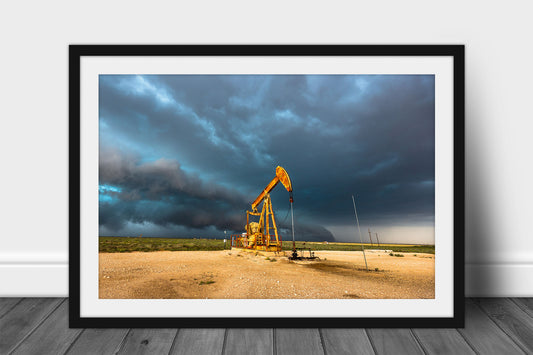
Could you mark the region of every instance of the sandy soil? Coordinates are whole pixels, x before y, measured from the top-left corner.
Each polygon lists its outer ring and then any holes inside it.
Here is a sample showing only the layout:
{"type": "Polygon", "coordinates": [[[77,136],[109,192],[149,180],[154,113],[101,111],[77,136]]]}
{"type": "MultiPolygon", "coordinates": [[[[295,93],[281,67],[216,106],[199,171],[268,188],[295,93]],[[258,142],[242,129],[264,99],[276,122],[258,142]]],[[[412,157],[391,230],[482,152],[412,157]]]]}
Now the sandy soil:
{"type": "Polygon", "coordinates": [[[261,254],[245,251],[176,251],[117,253],[99,253],[99,297],[127,299],[140,298],[226,298],[233,299],[244,298],[248,299],[261,298],[265,299],[282,298],[374,298],[378,299],[389,298],[401,299],[406,298],[434,298],[435,288],[434,255],[424,254],[401,253],[405,257],[397,257],[381,252],[367,252],[366,256],[370,273],[366,271],[362,252],[326,251],[316,251],[319,261],[290,261],[283,255],[261,254]]]}

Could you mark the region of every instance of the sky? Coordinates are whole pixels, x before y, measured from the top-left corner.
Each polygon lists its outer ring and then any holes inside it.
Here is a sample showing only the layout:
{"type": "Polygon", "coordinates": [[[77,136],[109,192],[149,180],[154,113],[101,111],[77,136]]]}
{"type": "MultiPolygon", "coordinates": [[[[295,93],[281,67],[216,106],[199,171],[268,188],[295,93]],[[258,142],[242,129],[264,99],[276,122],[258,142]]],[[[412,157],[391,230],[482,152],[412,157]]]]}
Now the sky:
{"type": "MultiPolygon", "coordinates": [[[[104,236],[189,237],[220,237],[243,233],[250,204],[274,177],[277,165],[284,167],[293,182],[295,235],[297,240],[338,241],[357,242],[361,237],[357,230],[352,199],[354,194],[363,242],[369,240],[368,229],[377,234],[381,242],[434,244],[435,90],[434,75],[99,75],[99,234],[104,236]]],[[[292,239],[288,192],[279,184],[271,193],[275,215],[283,240],[292,239]]]]}

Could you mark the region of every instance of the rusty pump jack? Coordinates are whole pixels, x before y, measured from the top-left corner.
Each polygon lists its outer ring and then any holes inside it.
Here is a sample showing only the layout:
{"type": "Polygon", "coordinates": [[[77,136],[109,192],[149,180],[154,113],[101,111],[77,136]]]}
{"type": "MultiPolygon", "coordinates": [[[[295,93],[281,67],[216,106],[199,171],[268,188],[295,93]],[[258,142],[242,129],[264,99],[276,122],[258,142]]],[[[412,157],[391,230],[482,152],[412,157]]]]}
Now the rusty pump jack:
{"type": "MultiPolygon", "coordinates": [[[[250,249],[278,252],[282,250],[282,243],[278,235],[277,226],[275,220],[270,197],[270,193],[280,181],[290,194],[291,211],[293,202],[292,185],[288,173],[280,165],[276,169],[276,175],[254,201],[251,205],[253,211],[247,211],[246,230],[246,240],[241,246],[250,249]],[[250,216],[260,216],[259,222],[250,222],[250,216]],[[262,211],[258,212],[257,207],[263,201],[262,211]],[[274,235],[269,234],[272,227],[274,235]],[[271,239],[275,236],[275,240],[271,239]],[[269,225],[271,221],[272,226],[269,225]]],[[[293,228],[293,240],[294,238],[294,226],[293,228]]]]}

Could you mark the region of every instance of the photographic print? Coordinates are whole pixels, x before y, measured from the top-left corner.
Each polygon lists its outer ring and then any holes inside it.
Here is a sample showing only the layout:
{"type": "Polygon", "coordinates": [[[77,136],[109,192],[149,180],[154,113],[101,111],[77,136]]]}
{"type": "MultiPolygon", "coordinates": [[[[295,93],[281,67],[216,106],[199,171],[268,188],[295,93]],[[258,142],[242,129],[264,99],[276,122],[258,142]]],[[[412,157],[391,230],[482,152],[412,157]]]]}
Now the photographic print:
{"type": "MultiPolygon", "coordinates": [[[[463,178],[463,166],[457,166],[461,140],[453,134],[462,126],[462,116],[457,117],[458,75],[454,63],[461,48],[432,46],[434,52],[449,52],[450,56],[393,57],[403,46],[389,48],[389,56],[383,57],[382,48],[340,47],[328,52],[328,47],[274,47],[270,47],[140,46],[73,46],[70,53],[78,66],[81,133],[80,189],[81,234],[74,243],[76,266],[71,266],[71,277],[80,274],[79,289],[71,287],[80,299],[71,309],[71,323],[105,327],[99,320],[109,318],[117,324],[131,316],[140,321],[137,326],[152,326],[157,318],[186,321],[198,326],[213,326],[223,321],[246,326],[301,325],[313,321],[344,319],[354,324],[381,324],[380,319],[394,319],[388,326],[423,324],[442,326],[459,321],[462,271],[462,235],[456,235],[462,221],[462,202],[453,186],[463,178]]],[[[419,46],[414,51],[432,53],[429,48],[419,46]]]]}
{"type": "Polygon", "coordinates": [[[100,75],[99,83],[99,297],[107,298],[434,298],[434,139],[435,88],[433,75],[100,75]],[[359,226],[356,221],[352,195],[359,208],[359,226]]]}

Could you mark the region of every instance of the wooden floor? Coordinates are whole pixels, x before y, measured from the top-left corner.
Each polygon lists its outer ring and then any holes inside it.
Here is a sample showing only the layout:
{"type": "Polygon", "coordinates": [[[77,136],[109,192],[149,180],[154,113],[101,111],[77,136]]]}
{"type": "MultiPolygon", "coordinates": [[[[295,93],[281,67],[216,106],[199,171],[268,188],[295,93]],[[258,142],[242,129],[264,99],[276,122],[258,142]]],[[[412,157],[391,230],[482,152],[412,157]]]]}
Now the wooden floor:
{"type": "Polygon", "coordinates": [[[68,299],[50,298],[0,298],[0,354],[193,354],[197,355],[214,354],[372,354],[533,354],[533,298],[518,298],[466,299],[466,325],[464,329],[82,329],[68,329],[68,299]]]}

